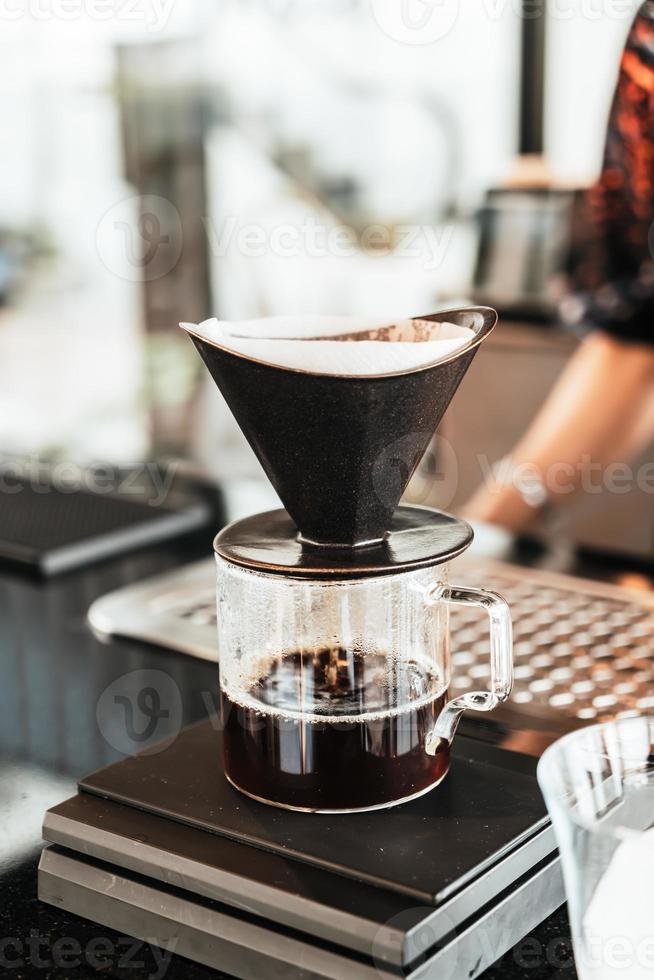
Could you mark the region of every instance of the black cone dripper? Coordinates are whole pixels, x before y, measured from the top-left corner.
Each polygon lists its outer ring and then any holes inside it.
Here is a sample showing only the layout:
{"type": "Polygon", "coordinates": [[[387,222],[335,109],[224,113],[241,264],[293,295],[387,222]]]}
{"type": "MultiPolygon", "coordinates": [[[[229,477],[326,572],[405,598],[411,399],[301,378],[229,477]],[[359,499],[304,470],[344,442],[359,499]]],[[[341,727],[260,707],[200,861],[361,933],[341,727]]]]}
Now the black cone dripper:
{"type": "Polygon", "coordinates": [[[323,545],[350,547],[380,541],[390,526],[393,513],[480,344],[494,327],[498,316],[492,309],[480,307],[439,313],[417,319],[436,323],[447,322],[471,328],[476,335],[465,347],[435,364],[392,374],[364,376],[327,375],[273,365],[230,350],[191,333],[191,337],[285,507],[297,527],[303,541],[323,545]]]}

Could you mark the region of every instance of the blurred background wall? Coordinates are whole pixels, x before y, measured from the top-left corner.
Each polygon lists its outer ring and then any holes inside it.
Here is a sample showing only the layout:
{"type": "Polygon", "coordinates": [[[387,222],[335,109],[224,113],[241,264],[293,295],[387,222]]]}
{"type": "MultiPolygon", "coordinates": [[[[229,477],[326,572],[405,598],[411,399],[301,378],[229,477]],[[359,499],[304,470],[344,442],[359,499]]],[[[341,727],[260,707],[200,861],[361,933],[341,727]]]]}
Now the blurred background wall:
{"type": "MultiPolygon", "coordinates": [[[[3,117],[0,160],[0,450],[87,462],[187,457],[215,476],[257,472],[256,465],[176,323],[215,315],[234,318],[305,312],[420,314],[476,296],[483,211],[490,192],[513,181],[520,152],[543,149],[536,184],[572,190],[588,185],[598,169],[619,53],[637,5],[629,0],[561,0],[545,4],[498,0],[260,0],[5,0],[0,6],[0,106],[3,117]],[[525,117],[533,123],[530,140],[540,145],[525,145],[525,117]]],[[[477,451],[498,459],[536,409],[575,341],[560,332],[553,316],[522,317],[506,303],[509,326],[468,381],[444,432],[457,457],[457,486],[448,478],[424,491],[431,501],[456,505],[478,480],[477,451]],[[479,402],[495,405],[481,429],[475,420],[479,402]]],[[[503,245],[518,248],[510,232],[503,245]]]]}

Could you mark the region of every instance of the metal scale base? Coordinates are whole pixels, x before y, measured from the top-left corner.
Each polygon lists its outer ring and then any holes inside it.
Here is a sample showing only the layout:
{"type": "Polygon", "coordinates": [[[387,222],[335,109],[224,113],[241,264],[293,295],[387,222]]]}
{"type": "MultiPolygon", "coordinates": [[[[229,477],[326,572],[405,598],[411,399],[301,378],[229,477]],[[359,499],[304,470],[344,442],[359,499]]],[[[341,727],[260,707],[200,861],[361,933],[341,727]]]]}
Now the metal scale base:
{"type": "Polygon", "coordinates": [[[536,782],[533,760],[462,736],[456,740],[450,773],[439,788],[410,804],[380,812],[332,816],[279,811],[243,797],[228,785],[221,770],[221,735],[209,721],[188,728],[164,750],[128,758],[82,780],[78,795],[45,813],[45,846],[39,866],[39,897],[46,902],[237,977],[348,978],[475,978],[564,902],[564,894],[552,832],[536,782]]]}

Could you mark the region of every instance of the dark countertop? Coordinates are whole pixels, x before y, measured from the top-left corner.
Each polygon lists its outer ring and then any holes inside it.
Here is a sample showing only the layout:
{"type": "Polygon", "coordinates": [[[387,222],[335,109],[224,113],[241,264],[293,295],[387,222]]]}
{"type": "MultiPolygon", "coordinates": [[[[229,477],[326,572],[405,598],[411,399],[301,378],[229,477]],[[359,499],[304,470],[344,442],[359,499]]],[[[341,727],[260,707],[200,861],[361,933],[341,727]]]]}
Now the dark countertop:
{"type": "MultiPolygon", "coordinates": [[[[135,670],[163,670],[175,679],[181,693],[183,723],[203,719],[217,683],[215,665],[131,641],[101,642],[87,629],[85,613],[93,599],[109,591],[208,554],[211,535],[204,534],[137,553],[48,580],[34,580],[5,566],[0,573],[0,771],[2,775],[0,861],[0,975],[15,978],[86,978],[97,973],[115,978],[163,977],[160,951],[38,902],[36,895],[36,870],[41,847],[40,828],[44,809],[74,794],[76,779],[122,756],[104,720],[100,726],[96,715],[101,694],[116,680],[135,670]]],[[[560,910],[483,975],[486,980],[537,980],[575,977],[566,913],[560,910]]],[[[174,957],[164,972],[170,980],[221,975],[174,957]]],[[[158,735],[167,736],[166,724],[177,724],[178,719],[163,720],[158,735]]],[[[602,565],[603,577],[612,577],[602,565]]]]}

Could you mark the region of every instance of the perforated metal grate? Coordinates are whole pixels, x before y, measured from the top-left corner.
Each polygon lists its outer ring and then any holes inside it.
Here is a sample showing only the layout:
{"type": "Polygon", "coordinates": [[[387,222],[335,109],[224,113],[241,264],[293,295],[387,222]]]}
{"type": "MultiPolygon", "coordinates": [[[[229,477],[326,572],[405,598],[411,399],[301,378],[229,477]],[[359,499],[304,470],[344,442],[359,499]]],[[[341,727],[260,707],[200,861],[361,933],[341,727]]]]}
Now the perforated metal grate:
{"type": "MultiPolygon", "coordinates": [[[[629,598],[625,590],[619,590],[556,576],[560,584],[549,584],[555,577],[512,568],[504,572],[494,567],[487,585],[502,594],[510,605],[514,627],[515,685],[511,700],[513,704],[561,712],[579,721],[599,721],[654,708],[654,608],[646,596],[629,598]]],[[[481,618],[478,610],[461,607],[451,610],[453,679],[450,691],[458,693],[487,684],[489,675],[488,642],[488,624],[481,618]]],[[[479,570],[464,570],[455,577],[464,584],[480,585],[479,570]]]]}
{"type": "MultiPolygon", "coordinates": [[[[450,575],[457,584],[486,587],[502,593],[510,605],[514,627],[515,686],[509,705],[521,715],[557,717],[578,723],[602,720],[621,715],[654,709],[654,596],[556,574],[467,558],[450,575]]],[[[90,616],[102,631],[140,637],[208,659],[217,659],[215,598],[212,584],[214,569],[211,560],[102,598],[90,616]]],[[[489,684],[488,620],[479,609],[460,607],[451,611],[452,695],[489,684]]]]}

